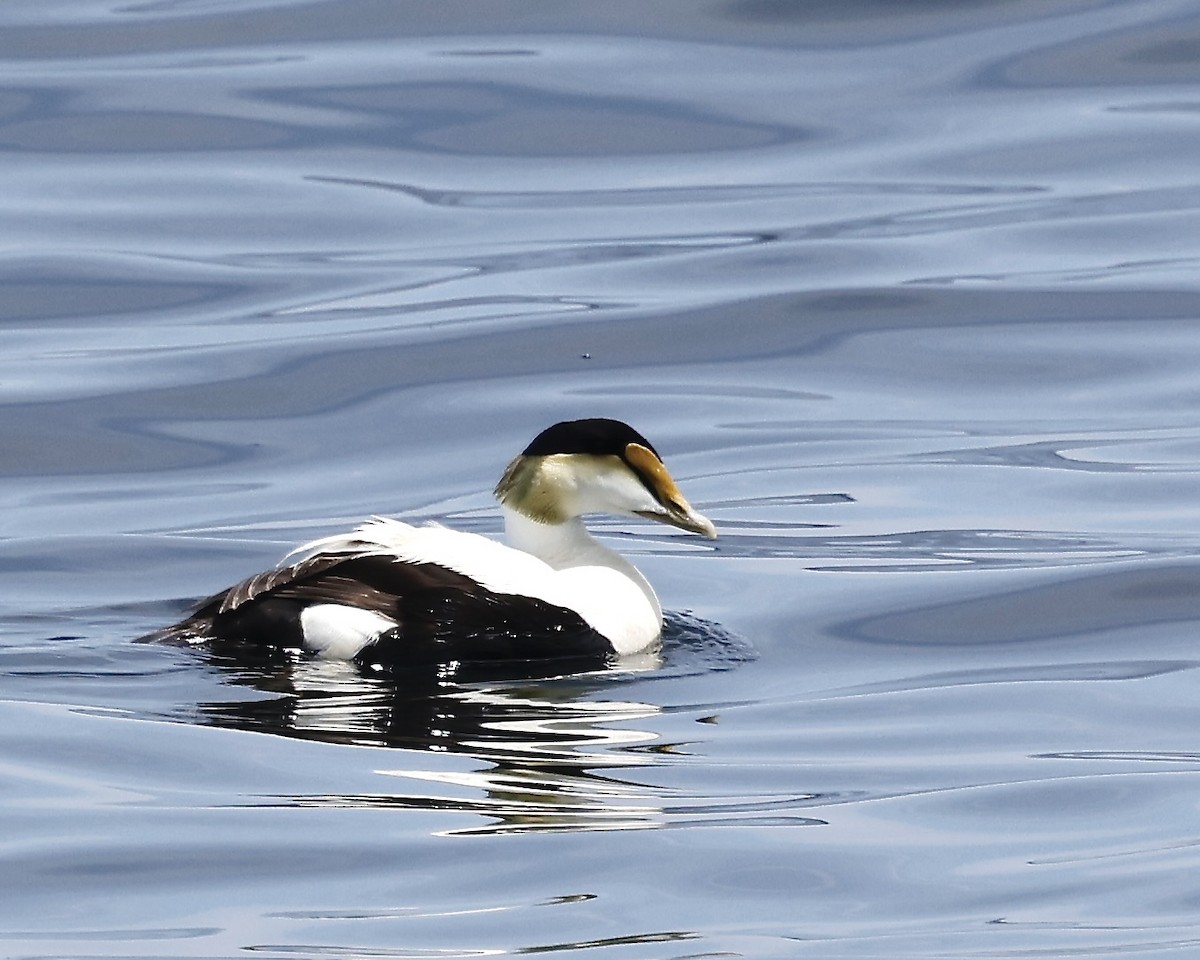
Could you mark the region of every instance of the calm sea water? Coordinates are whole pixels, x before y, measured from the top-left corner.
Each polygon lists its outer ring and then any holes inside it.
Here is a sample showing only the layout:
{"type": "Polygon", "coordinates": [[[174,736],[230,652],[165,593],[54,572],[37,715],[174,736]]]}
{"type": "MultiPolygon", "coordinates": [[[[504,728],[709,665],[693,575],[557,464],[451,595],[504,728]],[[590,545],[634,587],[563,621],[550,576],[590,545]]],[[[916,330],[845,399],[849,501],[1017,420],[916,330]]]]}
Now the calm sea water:
{"type": "Polygon", "coordinates": [[[608,958],[1196,957],[1200,936],[1200,9],[1180,0],[977,2],[388,2],[384,0],[5,0],[0,6],[0,517],[0,954],[15,957],[473,957],[521,954],[608,958]],[[508,458],[551,421],[590,414],[627,418],[658,445],[685,491],[721,528],[715,544],[630,522],[603,521],[605,538],[634,555],[674,614],[662,666],[590,676],[438,683],[367,678],[344,666],[142,646],[131,640],[304,540],[376,512],[499,533],[489,489],[508,458]]]}

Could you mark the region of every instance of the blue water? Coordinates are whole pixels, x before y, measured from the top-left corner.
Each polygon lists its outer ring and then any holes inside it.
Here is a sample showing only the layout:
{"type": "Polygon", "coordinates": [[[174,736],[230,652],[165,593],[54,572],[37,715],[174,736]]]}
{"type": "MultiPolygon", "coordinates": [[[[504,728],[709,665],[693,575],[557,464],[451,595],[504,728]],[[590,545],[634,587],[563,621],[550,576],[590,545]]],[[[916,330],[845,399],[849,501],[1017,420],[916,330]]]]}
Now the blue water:
{"type": "Polygon", "coordinates": [[[0,954],[15,957],[389,957],[817,958],[1194,957],[1200,950],[1200,66],[1200,9],[1184,1],[822,2],[391,3],[384,0],[4,0],[0,24],[0,954]],[[510,457],[551,421],[590,414],[626,418],[658,446],[689,499],[719,524],[715,543],[625,520],[596,526],[644,569],[673,615],[662,665],[594,675],[401,683],[330,664],[133,644],[199,598],[274,562],[293,545],[377,512],[499,534],[490,488],[510,457]]]}

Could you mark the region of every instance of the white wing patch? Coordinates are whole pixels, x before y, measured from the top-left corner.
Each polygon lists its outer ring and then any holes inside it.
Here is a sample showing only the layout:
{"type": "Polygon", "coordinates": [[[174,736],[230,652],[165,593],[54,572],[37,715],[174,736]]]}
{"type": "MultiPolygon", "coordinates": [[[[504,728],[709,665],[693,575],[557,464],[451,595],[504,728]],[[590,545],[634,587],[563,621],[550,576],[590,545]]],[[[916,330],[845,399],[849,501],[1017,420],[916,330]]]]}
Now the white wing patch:
{"type": "Polygon", "coordinates": [[[350,660],[383,633],[397,626],[395,621],[377,612],[339,604],[313,604],[304,609],[300,616],[305,647],[324,659],[350,660]]]}

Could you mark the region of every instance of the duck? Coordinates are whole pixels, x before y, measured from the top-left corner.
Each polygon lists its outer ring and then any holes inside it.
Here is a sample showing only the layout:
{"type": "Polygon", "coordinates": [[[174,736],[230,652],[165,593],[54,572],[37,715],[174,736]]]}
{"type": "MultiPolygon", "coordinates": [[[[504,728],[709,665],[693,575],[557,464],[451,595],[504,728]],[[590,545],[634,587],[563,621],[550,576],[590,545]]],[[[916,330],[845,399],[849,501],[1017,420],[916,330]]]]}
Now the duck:
{"type": "Polygon", "coordinates": [[[654,446],[630,425],[615,419],[593,418],[559,422],[543,430],[508,464],[494,490],[502,515],[506,542],[436,524],[416,525],[377,515],[353,529],[311,541],[288,553],[274,568],[249,577],[199,603],[189,617],[142,640],[196,643],[216,641],[290,648],[318,658],[383,665],[556,658],[616,659],[656,649],[663,629],[663,609],[647,578],[625,557],[594,539],[583,518],[601,513],[657,521],[709,539],[718,537],[713,522],[689,505],[654,446]]]}

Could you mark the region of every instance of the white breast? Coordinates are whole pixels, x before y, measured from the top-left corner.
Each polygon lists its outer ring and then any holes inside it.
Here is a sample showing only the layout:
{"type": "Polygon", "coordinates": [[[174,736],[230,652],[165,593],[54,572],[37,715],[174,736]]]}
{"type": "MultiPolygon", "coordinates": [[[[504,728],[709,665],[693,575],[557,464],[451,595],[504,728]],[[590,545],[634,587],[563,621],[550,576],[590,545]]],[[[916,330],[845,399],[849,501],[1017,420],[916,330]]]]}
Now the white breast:
{"type": "Polygon", "coordinates": [[[560,599],[542,598],[578,612],[589,625],[611,642],[617,654],[624,655],[642,651],[657,643],[661,630],[661,614],[656,605],[652,605],[642,589],[626,575],[609,567],[581,566],[555,571],[556,592],[560,599]]]}

